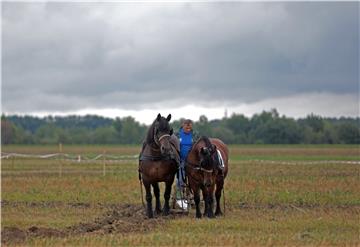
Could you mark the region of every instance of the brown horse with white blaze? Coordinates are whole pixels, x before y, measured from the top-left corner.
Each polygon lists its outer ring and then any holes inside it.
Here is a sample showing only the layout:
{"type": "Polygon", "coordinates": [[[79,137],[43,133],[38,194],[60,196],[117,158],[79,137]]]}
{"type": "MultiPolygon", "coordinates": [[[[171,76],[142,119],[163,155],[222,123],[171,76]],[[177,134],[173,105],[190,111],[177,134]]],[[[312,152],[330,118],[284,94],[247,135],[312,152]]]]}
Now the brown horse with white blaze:
{"type": "Polygon", "coordinates": [[[223,215],[220,206],[220,200],[224,184],[224,181],[228,172],[228,163],[229,151],[227,147],[220,139],[214,138],[209,138],[203,135],[193,146],[188,155],[186,162],[186,174],[188,178],[189,185],[193,194],[196,207],[196,217],[201,219],[200,204],[200,189],[202,192],[205,204],[204,215],[210,218],[214,218],[213,207],[213,199],[214,191],[215,189],[216,205],[215,216],[223,215]]]}
{"type": "Polygon", "coordinates": [[[171,189],[178,167],[180,158],[179,155],[179,141],[173,134],[173,129],[170,127],[169,122],[171,118],[171,114],[170,113],[166,119],[159,114],[148,130],[146,138],[144,142],[142,150],[139,157],[139,179],[141,179],[146,191],[147,215],[149,218],[153,218],[152,203],[152,198],[151,187],[152,185],[156,201],[155,213],[159,213],[163,212],[164,215],[168,215],[170,211],[169,201],[171,193],[171,189]],[[158,182],[165,182],[165,190],[164,197],[165,201],[163,210],[161,210],[160,197],[160,191],[158,182]]]}

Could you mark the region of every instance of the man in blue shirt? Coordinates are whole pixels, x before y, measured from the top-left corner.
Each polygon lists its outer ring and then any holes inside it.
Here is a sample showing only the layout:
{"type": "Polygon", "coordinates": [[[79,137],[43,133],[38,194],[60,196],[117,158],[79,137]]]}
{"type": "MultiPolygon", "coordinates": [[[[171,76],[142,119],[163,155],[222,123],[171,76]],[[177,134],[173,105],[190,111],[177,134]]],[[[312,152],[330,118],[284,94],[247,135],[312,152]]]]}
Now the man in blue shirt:
{"type": "Polygon", "coordinates": [[[187,119],[183,121],[182,126],[177,134],[178,139],[179,137],[180,145],[180,164],[177,182],[176,181],[177,189],[176,200],[179,207],[185,209],[187,209],[187,202],[183,199],[181,194],[180,191],[182,191],[185,185],[184,179],[185,177],[185,162],[189,152],[191,149],[193,144],[197,139],[197,134],[193,132],[193,128],[191,119],[187,119]]]}

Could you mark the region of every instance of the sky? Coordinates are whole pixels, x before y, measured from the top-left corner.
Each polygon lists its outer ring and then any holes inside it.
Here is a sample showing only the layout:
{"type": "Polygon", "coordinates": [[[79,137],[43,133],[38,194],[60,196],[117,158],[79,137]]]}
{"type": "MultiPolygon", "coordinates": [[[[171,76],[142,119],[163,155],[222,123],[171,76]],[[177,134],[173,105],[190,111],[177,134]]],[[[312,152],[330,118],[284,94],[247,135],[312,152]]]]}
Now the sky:
{"type": "Polygon", "coordinates": [[[229,116],[234,113],[250,116],[275,107],[281,115],[298,118],[312,113],[328,117],[359,116],[359,2],[171,2],[104,3],[88,2],[4,2],[2,6],[2,70],[1,93],[2,112],[8,114],[58,115],[75,114],[96,114],[114,118],[131,115],[143,123],[151,123],[158,113],[165,115],[172,113],[173,119],[188,118],[196,120],[204,114],[210,119],[223,118],[226,111],[229,116]]]}

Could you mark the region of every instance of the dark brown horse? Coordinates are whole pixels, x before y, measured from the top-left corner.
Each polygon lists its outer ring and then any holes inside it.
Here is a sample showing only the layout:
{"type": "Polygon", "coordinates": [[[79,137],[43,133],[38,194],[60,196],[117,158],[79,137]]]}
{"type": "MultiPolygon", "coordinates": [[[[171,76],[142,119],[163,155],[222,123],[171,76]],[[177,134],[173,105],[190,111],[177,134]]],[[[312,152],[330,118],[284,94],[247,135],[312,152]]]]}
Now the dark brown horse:
{"type": "Polygon", "coordinates": [[[225,178],[226,178],[228,171],[228,162],[229,152],[227,146],[219,139],[202,136],[193,146],[188,155],[186,162],[186,172],[191,190],[194,195],[194,199],[196,207],[196,217],[201,219],[200,205],[199,207],[200,199],[200,190],[202,190],[203,197],[205,204],[204,215],[210,218],[214,218],[213,207],[213,199],[214,191],[215,189],[216,207],[215,216],[222,215],[222,212],[220,206],[220,200],[225,178]]]}
{"type": "Polygon", "coordinates": [[[148,130],[146,138],[144,142],[142,150],[139,157],[139,180],[141,178],[146,191],[147,215],[149,218],[153,218],[152,202],[151,185],[152,185],[156,201],[155,211],[158,215],[162,211],[164,215],[168,215],[170,210],[169,201],[171,193],[171,188],[178,168],[179,160],[179,140],[173,135],[173,131],[169,124],[171,117],[170,113],[166,119],[159,114],[148,130]],[[161,210],[160,197],[160,191],[158,182],[165,182],[165,188],[164,199],[165,199],[163,211],[161,210]]]}

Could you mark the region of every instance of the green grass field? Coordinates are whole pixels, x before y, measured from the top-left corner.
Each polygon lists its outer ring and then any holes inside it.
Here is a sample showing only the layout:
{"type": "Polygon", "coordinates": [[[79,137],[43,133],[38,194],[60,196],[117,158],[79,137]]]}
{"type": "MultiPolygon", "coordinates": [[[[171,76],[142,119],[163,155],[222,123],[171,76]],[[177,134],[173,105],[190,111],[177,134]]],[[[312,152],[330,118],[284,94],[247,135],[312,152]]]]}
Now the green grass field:
{"type": "MultiPolygon", "coordinates": [[[[229,174],[225,182],[226,213],[224,217],[213,219],[195,219],[194,210],[188,216],[175,215],[148,220],[143,215],[136,160],[107,162],[104,170],[103,161],[78,163],[59,159],[39,159],[11,158],[2,160],[2,221],[3,245],[50,246],[167,246],[171,245],[178,246],[299,246],[360,246],[360,165],[356,163],[346,163],[342,161],[360,161],[359,146],[337,145],[306,146],[274,145],[238,145],[230,147],[229,174]],[[93,223],[117,214],[127,206],[130,213],[126,216],[122,215],[110,224],[102,224],[101,228],[86,232],[79,232],[67,230],[93,223]],[[40,234],[30,233],[33,226],[43,229],[47,229],[50,234],[40,234]],[[55,231],[65,231],[70,234],[58,236],[55,231]]],[[[102,153],[117,155],[136,155],[141,147],[135,146],[63,146],[62,151],[69,154],[95,156],[102,153]]],[[[59,151],[58,146],[2,146],[2,152],[37,154],[55,153],[59,151]]]]}

